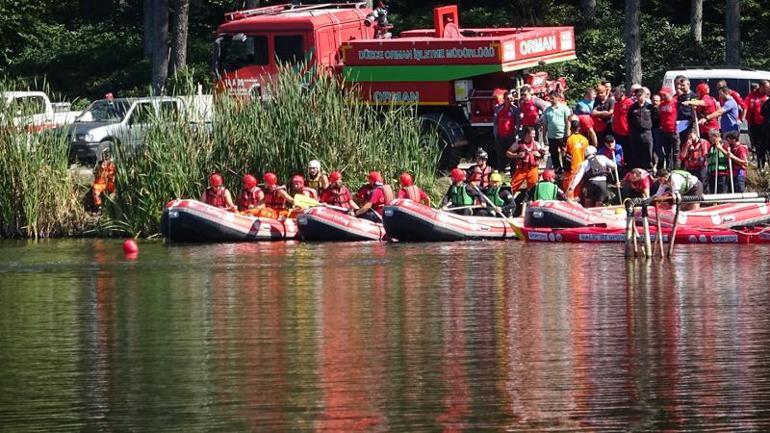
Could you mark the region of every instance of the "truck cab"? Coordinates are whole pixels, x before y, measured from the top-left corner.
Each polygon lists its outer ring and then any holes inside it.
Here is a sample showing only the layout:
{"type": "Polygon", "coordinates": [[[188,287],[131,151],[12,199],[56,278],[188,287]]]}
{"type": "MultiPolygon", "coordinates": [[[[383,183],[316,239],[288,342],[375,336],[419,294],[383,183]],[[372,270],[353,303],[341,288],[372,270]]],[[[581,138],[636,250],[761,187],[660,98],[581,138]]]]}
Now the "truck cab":
{"type": "Polygon", "coordinates": [[[214,47],[214,60],[213,71],[216,76],[218,92],[227,91],[232,95],[245,96],[261,99],[268,96],[266,85],[277,72],[281,64],[295,65],[304,64],[309,68],[324,69],[334,69],[341,62],[339,49],[343,42],[355,39],[368,39],[373,37],[375,30],[365,24],[365,17],[372,12],[362,3],[333,3],[301,6],[293,5],[279,5],[226,13],[225,22],[218,27],[214,47]]]}
{"type": "Polygon", "coordinates": [[[9,120],[1,119],[5,122],[10,121],[13,126],[32,132],[37,132],[73,122],[78,113],[70,110],[70,103],[52,103],[46,93],[41,91],[10,91],[0,93],[0,116],[10,116],[9,120]]]}

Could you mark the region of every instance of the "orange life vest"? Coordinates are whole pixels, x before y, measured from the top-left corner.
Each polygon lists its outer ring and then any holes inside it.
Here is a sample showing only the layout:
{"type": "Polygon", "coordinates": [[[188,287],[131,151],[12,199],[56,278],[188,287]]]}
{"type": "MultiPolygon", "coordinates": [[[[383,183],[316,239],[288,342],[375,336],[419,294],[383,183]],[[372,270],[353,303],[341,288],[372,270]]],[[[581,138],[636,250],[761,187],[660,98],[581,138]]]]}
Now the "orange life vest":
{"type": "Polygon", "coordinates": [[[265,206],[274,209],[284,209],[286,202],[285,197],[278,195],[278,191],[285,190],[285,187],[281,186],[275,188],[271,190],[266,190],[264,193],[264,200],[265,206]]]}
{"type": "Polygon", "coordinates": [[[259,202],[259,197],[262,189],[255,187],[250,190],[242,189],[238,197],[236,202],[237,206],[240,211],[245,211],[252,208],[257,206],[259,202]]]}

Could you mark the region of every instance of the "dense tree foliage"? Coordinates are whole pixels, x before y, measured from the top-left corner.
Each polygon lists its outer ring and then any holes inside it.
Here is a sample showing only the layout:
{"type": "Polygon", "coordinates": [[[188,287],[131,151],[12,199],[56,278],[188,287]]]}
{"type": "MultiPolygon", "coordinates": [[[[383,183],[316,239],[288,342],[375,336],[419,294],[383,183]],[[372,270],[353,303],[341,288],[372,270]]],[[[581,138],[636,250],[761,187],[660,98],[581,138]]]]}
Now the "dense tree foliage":
{"type": "MultiPolygon", "coordinates": [[[[152,60],[146,39],[155,33],[144,31],[145,5],[168,4],[171,9],[168,42],[180,45],[172,39],[175,26],[173,9],[180,1],[136,0],[0,0],[0,72],[8,78],[30,82],[45,77],[52,88],[70,97],[95,98],[109,91],[118,94],[147,93],[151,84],[152,60]]],[[[691,8],[698,0],[647,0],[641,2],[640,34],[643,81],[650,86],[657,86],[664,71],[673,66],[688,65],[722,65],[726,59],[739,59],[743,65],[770,70],[770,59],[763,54],[770,50],[770,41],[765,35],[763,24],[770,19],[770,11],[764,1],[756,0],[702,2],[702,42],[696,42],[691,27],[691,8]],[[740,2],[740,34],[728,40],[740,47],[739,55],[728,56],[725,50],[725,23],[737,14],[729,11],[728,4],[734,7],[740,2]]],[[[461,9],[461,25],[466,26],[513,26],[558,24],[575,25],[578,33],[578,60],[552,67],[553,72],[566,75],[576,90],[603,77],[618,83],[625,81],[625,62],[623,36],[625,0],[514,0],[503,2],[496,0],[456,0],[461,9]],[[580,12],[591,11],[587,17],[580,12]]],[[[254,0],[189,0],[189,20],[186,68],[170,67],[172,84],[174,73],[191,74],[200,82],[209,80],[208,63],[210,58],[212,33],[227,11],[258,3],[254,0]]],[[[431,8],[440,2],[436,0],[390,0],[391,21],[400,29],[431,26],[431,8]]],[[[183,55],[169,45],[173,57],[183,55]]],[[[263,5],[277,2],[262,0],[263,5]]]]}

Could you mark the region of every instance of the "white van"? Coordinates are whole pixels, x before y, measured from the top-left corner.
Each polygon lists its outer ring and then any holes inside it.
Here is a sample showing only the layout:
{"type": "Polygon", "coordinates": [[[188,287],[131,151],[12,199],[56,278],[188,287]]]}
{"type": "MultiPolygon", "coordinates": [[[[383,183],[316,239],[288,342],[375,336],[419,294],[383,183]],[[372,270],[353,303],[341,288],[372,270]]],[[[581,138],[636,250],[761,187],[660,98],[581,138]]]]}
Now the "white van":
{"type": "Polygon", "coordinates": [[[712,96],[716,95],[718,90],[715,85],[718,80],[725,80],[729,88],[736,91],[743,97],[747,96],[749,92],[751,83],[758,82],[762,80],[770,80],[770,72],[766,71],[743,68],[732,69],[726,68],[704,68],[685,68],[669,70],[665,73],[662,86],[675,89],[674,82],[675,77],[681,75],[685,76],[690,80],[692,90],[696,87],[699,82],[706,82],[709,84],[712,96]]]}

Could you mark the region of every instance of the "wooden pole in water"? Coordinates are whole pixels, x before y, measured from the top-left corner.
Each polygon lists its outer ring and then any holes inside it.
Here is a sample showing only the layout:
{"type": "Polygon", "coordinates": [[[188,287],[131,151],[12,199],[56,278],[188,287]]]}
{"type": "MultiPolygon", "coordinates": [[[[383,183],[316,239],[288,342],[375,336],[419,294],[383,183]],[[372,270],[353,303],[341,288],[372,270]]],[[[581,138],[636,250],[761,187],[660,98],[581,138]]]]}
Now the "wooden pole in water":
{"type": "Polygon", "coordinates": [[[629,200],[625,204],[627,216],[626,224],[625,249],[625,257],[628,258],[632,256],[632,250],[635,255],[635,242],[634,217],[633,206],[629,200]]]}
{"type": "Polygon", "coordinates": [[[647,201],[642,203],[643,232],[644,240],[644,253],[646,258],[652,257],[652,247],[651,243],[649,226],[648,213],[648,205],[647,201]]]}
{"type": "Polygon", "coordinates": [[[680,195],[677,193],[673,193],[673,202],[676,207],[672,229],[670,235],[669,243],[668,248],[668,257],[671,257],[674,249],[675,241],[678,225],[678,218],[680,210],[680,195]]]}
{"type": "Polygon", "coordinates": [[[656,238],[656,248],[658,248],[660,252],[660,257],[663,258],[665,254],[663,243],[663,236],[661,223],[659,210],[657,201],[655,201],[654,206],[656,214],[656,227],[657,231],[656,238]]]}

